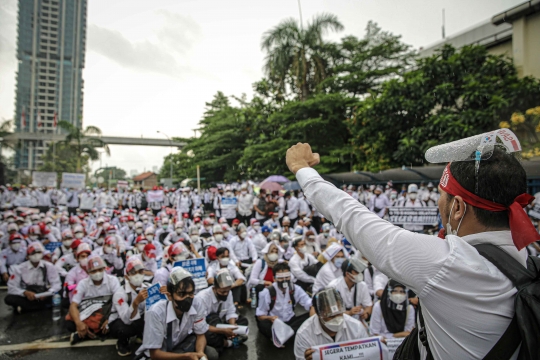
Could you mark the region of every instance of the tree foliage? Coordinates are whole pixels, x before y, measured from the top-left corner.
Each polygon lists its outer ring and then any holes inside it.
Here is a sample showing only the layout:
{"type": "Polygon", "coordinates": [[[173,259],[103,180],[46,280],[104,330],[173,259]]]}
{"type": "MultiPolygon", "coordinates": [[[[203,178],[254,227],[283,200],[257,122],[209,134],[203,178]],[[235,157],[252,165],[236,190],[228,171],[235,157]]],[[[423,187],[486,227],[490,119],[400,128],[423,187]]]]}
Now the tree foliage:
{"type": "Polygon", "coordinates": [[[85,154],[79,157],[75,156],[76,152],[76,149],[74,145],[61,142],[54,145],[51,143],[48,147],[42,158],[43,164],[38,170],[40,171],[53,172],[57,172],[58,176],[58,184],[61,184],[61,176],[62,172],[73,173],[80,172],[87,173],[90,171],[89,164],[89,156],[85,154]]]}
{"type": "Polygon", "coordinates": [[[126,179],[127,175],[126,171],[120,168],[114,167],[110,167],[99,170],[95,175],[96,178],[102,177],[104,179],[103,183],[108,183],[109,179],[116,180],[121,180],[126,179]]]}

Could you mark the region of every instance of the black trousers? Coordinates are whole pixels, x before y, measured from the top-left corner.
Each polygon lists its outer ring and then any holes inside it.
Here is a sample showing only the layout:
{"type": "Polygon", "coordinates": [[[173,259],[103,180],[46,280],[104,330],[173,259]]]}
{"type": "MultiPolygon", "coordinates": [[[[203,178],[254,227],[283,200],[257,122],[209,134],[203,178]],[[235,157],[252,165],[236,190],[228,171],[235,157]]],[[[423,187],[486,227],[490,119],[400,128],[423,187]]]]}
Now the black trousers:
{"type": "MultiPolygon", "coordinates": [[[[207,342],[207,346],[210,346],[214,348],[220,353],[224,350],[224,344],[225,340],[227,340],[226,336],[208,331],[207,331],[205,335],[207,342]]],[[[225,321],[219,317],[217,313],[211,313],[206,318],[206,322],[210,325],[215,327],[219,324],[229,324],[225,321]]],[[[241,315],[238,316],[236,323],[239,325],[244,326],[248,326],[248,322],[247,318],[246,318],[241,315]]]]}
{"type": "Polygon", "coordinates": [[[299,286],[305,291],[310,293],[311,295],[312,291],[313,283],[307,283],[297,279],[295,284],[299,286]]]}
{"type": "Polygon", "coordinates": [[[68,207],[68,211],[69,215],[75,215],[76,213],[76,211],[77,207],[68,207]]]}
{"type": "Polygon", "coordinates": [[[36,311],[42,310],[46,308],[50,308],[52,304],[52,297],[48,297],[41,300],[40,301],[36,300],[32,301],[28,300],[25,296],[11,295],[7,295],[4,300],[5,304],[16,308],[20,306],[23,312],[36,311]]]}
{"type": "MultiPolygon", "coordinates": [[[[249,223],[249,222],[252,216],[252,215],[243,216],[243,215],[238,214],[238,216],[237,216],[239,221],[247,226],[251,225],[249,223]]],[[[229,224],[230,226],[233,224],[229,224]]]]}
{"type": "MultiPolygon", "coordinates": [[[[273,323],[269,320],[265,320],[261,321],[257,319],[257,325],[260,333],[268,339],[272,339],[272,327],[273,323]]],[[[293,316],[286,324],[290,326],[294,330],[295,334],[303,323],[309,318],[309,313],[306,313],[300,316],[293,316]]],[[[288,343],[295,338],[293,337],[286,342],[288,343]]]]}
{"type": "Polygon", "coordinates": [[[235,303],[241,304],[246,302],[247,298],[247,289],[244,283],[243,285],[236,287],[232,289],[233,301],[235,303]]]}
{"type": "Polygon", "coordinates": [[[139,319],[133,322],[129,325],[126,325],[121,319],[117,319],[107,326],[109,326],[109,335],[113,338],[117,338],[121,342],[128,342],[131,337],[135,336],[142,337],[144,330],[144,316],[139,319]]]}

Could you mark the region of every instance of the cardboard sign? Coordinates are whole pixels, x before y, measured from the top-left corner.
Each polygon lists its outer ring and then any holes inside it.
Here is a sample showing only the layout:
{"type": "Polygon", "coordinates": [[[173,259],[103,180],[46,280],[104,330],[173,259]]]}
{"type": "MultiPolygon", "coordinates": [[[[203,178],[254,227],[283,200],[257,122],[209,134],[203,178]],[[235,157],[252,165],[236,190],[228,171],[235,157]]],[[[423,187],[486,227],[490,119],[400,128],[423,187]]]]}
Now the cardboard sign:
{"type": "Polygon", "coordinates": [[[147,191],[147,200],[149,203],[154,202],[163,202],[164,197],[164,193],[163,190],[153,190],[151,191],[147,191]]]}
{"type": "Polygon", "coordinates": [[[160,288],[161,284],[157,283],[147,288],[148,296],[146,300],[146,311],[148,311],[151,307],[153,305],[158,302],[162,300],[166,300],[167,299],[166,295],[161,293],[160,288]]]}
{"type": "Polygon", "coordinates": [[[388,353],[389,351],[390,358],[394,358],[393,357],[397,349],[405,339],[404,337],[402,338],[390,338],[386,339],[387,343],[386,344],[388,348],[388,353]]]}
{"type": "Polygon", "coordinates": [[[530,211],[529,209],[528,215],[533,218],[539,220],[540,220],[540,204],[536,204],[530,211]]]}
{"type": "Polygon", "coordinates": [[[438,207],[434,206],[428,206],[424,207],[389,207],[389,221],[393,224],[398,224],[405,225],[403,224],[414,225],[434,225],[438,223],[438,207]]]}
{"type": "Polygon", "coordinates": [[[313,360],[334,360],[351,359],[374,360],[383,360],[388,358],[388,350],[383,345],[379,337],[372,337],[363,339],[329,344],[311,347],[316,350],[312,355],[313,360]]]}
{"type": "Polygon", "coordinates": [[[48,244],[44,245],[44,248],[52,253],[56,250],[56,248],[60,247],[62,244],[62,242],[49,242],[48,244]]]}
{"type": "Polygon", "coordinates": [[[192,274],[192,278],[195,284],[195,291],[201,291],[199,290],[209,287],[206,278],[206,266],[204,258],[199,258],[197,259],[192,259],[180,261],[174,263],[174,267],[180,266],[192,274]]]}
{"type": "Polygon", "coordinates": [[[62,182],[61,187],[64,188],[82,189],[85,185],[85,174],[71,173],[62,173],[62,182]]]}
{"type": "Polygon", "coordinates": [[[32,185],[38,187],[52,187],[56,188],[57,186],[57,174],[54,172],[42,172],[34,171],[32,174],[32,185]]]}

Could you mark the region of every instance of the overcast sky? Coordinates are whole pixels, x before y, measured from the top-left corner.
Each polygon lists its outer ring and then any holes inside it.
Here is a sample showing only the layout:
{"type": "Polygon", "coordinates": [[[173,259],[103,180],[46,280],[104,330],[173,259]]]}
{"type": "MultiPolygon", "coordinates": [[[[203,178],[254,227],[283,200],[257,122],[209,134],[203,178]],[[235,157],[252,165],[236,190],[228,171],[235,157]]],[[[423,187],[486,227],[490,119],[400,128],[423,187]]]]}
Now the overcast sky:
{"type": "MultiPolygon", "coordinates": [[[[84,125],[96,125],[107,135],[143,137],[163,137],[157,131],[165,132],[170,136],[190,137],[203,113],[205,105],[218,90],[228,95],[252,94],[252,83],[261,78],[264,55],[260,49],[261,35],[287,17],[298,18],[299,13],[297,0],[152,0],[88,0],[86,65],[83,73],[84,83],[84,125]]],[[[524,1],[516,0],[302,0],[302,8],[304,23],[317,13],[328,12],[336,14],[346,29],[328,37],[335,40],[350,34],[362,37],[368,20],[374,20],[385,30],[402,35],[403,41],[418,49],[441,40],[442,8],[446,8],[446,35],[450,36],[489,19],[496,14],[524,1]]],[[[0,0],[0,119],[13,119],[15,94],[17,0],[0,0]]],[[[153,166],[161,166],[164,156],[170,152],[170,148],[111,146],[111,158],[104,157],[101,163],[120,167],[126,170],[151,170],[153,166]]]]}

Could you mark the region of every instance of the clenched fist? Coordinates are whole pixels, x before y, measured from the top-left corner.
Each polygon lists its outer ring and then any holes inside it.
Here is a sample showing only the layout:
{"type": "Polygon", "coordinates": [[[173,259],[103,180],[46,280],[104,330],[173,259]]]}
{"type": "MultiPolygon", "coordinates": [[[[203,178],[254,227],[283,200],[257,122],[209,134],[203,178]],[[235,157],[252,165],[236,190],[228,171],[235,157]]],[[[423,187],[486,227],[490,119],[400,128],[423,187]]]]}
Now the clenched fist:
{"type": "Polygon", "coordinates": [[[311,167],[316,165],[320,162],[320,158],[318,153],[313,153],[309,144],[305,143],[299,143],[294,145],[287,150],[286,158],[286,162],[288,167],[290,171],[296,174],[298,170],[307,167],[311,167]]]}

